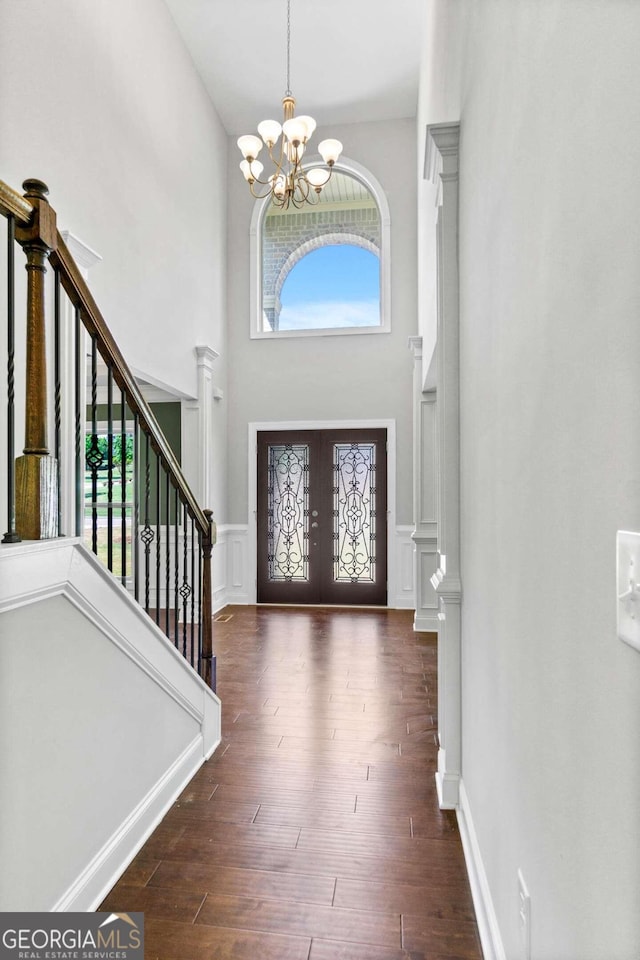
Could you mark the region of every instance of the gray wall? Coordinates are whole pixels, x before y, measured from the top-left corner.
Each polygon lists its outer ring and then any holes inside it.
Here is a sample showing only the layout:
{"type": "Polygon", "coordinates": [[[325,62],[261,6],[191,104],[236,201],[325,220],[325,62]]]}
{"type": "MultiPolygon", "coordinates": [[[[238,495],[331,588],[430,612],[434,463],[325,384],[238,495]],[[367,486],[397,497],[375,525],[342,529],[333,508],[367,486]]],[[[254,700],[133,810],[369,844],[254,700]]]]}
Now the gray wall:
{"type": "Polygon", "coordinates": [[[412,522],[412,450],[411,403],[412,361],[407,341],[416,331],[416,200],[414,166],[415,126],[411,120],[388,123],[366,123],[328,128],[321,133],[337,137],[343,142],[345,155],[371,171],[386,192],[391,218],[391,334],[332,336],[276,340],[250,340],[249,237],[253,203],[243,177],[232,173],[237,168],[235,139],[230,141],[228,288],[229,353],[232,358],[228,388],[229,434],[228,457],[229,523],[247,523],[247,424],[254,421],[283,420],[397,419],[398,454],[397,479],[397,523],[412,522]]]}
{"type": "Polygon", "coordinates": [[[0,43],[0,177],[18,190],[24,178],[34,175],[47,182],[60,227],[71,231],[104,258],[91,272],[90,281],[94,295],[130,365],[190,395],[195,395],[196,371],[193,347],[203,342],[224,353],[226,135],[162,0],[91,0],[62,0],[17,4],[2,0],[0,43]]]}
{"type": "MultiPolygon", "coordinates": [[[[640,942],[640,753],[636,742],[640,718],[640,656],[615,637],[615,530],[640,530],[640,273],[638,269],[640,189],[640,6],[630,0],[518,0],[491,0],[481,3],[431,2],[418,129],[423,144],[425,123],[461,119],[460,182],[462,552],[463,614],[463,776],[507,958],[520,960],[516,871],[521,867],[532,898],[532,957],[536,960],[635,960],[640,942]]],[[[421,188],[420,235],[428,273],[434,199],[427,186],[421,188]]],[[[433,339],[433,288],[425,278],[419,312],[426,345],[433,339]]]]}

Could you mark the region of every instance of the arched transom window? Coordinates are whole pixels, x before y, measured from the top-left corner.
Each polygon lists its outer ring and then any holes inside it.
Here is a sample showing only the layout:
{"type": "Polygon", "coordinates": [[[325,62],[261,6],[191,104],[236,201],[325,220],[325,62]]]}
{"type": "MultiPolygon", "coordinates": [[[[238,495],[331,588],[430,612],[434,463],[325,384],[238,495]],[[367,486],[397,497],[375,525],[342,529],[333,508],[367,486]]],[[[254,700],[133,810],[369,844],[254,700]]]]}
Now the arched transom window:
{"type": "Polygon", "coordinates": [[[388,252],[388,217],[383,216],[374,188],[351,169],[336,169],[315,205],[284,210],[261,203],[257,218],[257,291],[252,336],[303,336],[325,334],[386,332],[389,328],[386,306],[384,269],[388,252]]]}

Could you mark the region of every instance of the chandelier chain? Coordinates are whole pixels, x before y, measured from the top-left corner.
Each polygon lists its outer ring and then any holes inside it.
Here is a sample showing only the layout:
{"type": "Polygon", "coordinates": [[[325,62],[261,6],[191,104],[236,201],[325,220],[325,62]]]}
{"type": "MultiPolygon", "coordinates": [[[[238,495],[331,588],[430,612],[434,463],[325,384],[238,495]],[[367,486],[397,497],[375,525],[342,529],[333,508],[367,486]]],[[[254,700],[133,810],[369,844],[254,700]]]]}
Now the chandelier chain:
{"type": "Polygon", "coordinates": [[[287,68],[286,87],[285,96],[290,96],[292,95],[290,87],[290,45],[291,37],[290,14],[290,0],[287,0],[287,68]]]}

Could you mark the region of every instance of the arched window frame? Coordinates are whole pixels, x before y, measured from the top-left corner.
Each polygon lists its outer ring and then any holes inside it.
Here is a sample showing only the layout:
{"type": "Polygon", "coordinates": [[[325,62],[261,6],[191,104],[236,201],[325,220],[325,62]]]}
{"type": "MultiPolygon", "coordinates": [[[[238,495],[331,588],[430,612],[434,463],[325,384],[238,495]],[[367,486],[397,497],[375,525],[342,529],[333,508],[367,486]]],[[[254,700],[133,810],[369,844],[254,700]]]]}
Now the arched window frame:
{"type": "MultiPolygon", "coordinates": [[[[371,173],[355,161],[343,157],[334,165],[334,171],[343,173],[356,179],[366,187],[377,204],[380,220],[380,325],[367,327],[323,328],[304,330],[263,330],[262,299],[262,229],[269,205],[269,197],[255,201],[250,228],[250,335],[252,339],[275,339],[279,338],[358,335],[389,333],[391,329],[390,304],[390,219],[388,203],[382,186],[371,173]]],[[[322,164],[322,158],[318,155],[310,158],[304,166],[309,168],[322,164]]]]}

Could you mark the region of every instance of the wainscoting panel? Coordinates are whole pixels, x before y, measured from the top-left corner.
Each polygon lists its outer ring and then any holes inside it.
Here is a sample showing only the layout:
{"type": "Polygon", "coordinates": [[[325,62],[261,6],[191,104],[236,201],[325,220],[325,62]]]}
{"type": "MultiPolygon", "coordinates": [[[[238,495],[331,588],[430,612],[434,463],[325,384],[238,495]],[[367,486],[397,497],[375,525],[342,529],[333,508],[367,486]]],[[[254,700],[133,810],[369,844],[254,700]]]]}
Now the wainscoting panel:
{"type": "MultiPolygon", "coordinates": [[[[213,550],[213,610],[219,610],[227,604],[255,604],[256,589],[255,584],[255,536],[250,538],[248,525],[232,525],[220,524],[217,528],[217,541],[213,550]]],[[[415,609],[415,588],[413,526],[401,525],[390,531],[389,542],[388,587],[388,607],[398,609],[415,609]]],[[[422,629],[436,629],[430,626],[422,629]]]]}

